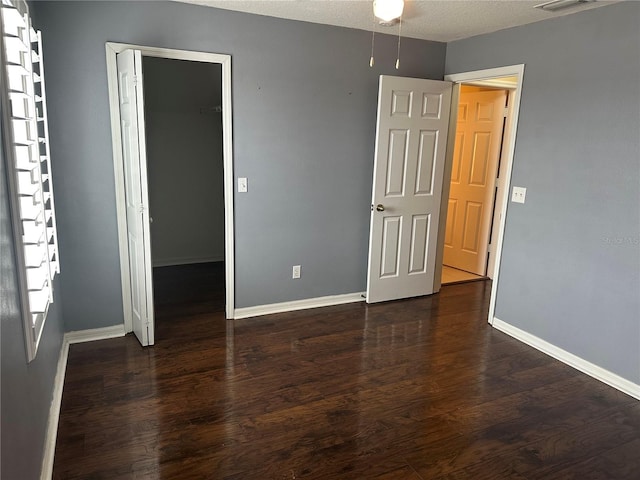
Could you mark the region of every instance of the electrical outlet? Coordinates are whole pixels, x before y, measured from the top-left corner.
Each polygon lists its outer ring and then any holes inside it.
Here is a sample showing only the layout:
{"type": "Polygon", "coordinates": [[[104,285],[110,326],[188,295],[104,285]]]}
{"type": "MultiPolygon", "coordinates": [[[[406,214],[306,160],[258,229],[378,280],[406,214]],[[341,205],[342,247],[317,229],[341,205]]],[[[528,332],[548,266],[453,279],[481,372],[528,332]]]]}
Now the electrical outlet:
{"type": "Polygon", "coordinates": [[[514,185],[512,192],[512,199],[511,197],[512,202],[525,204],[526,191],[526,187],[515,187],[514,185]]]}
{"type": "Polygon", "coordinates": [[[292,271],[292,278],[295,279],[299,279],[301,276],[301,266],[299,265],[294,265],[292,271]]]}

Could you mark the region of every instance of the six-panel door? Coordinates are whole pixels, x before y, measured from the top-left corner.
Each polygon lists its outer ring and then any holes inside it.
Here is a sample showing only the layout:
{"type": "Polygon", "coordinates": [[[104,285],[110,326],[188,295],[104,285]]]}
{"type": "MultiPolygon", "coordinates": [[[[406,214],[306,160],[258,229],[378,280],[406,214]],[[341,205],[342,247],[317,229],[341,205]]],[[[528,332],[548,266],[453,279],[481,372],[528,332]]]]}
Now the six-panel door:
{"type": "Polygon", "coordinates": [[[387,76],[380,76],[372,203],[367,290],[367,303],[376,302],[433,293],[436,246],[452,85],[448,82],[387,76]]]}

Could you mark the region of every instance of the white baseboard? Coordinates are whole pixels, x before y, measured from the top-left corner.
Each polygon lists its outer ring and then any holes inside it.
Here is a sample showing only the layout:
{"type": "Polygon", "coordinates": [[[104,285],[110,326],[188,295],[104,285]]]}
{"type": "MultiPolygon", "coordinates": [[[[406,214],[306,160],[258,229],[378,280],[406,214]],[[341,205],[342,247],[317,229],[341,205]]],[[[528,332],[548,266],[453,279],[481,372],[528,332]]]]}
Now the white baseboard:
{"type": "Polygon", "coordinates": [[[55,377],[52,399],[48,420],[45,440],[40,480],[50,480],[52,476],[59,419],[62,397],[70,344],[120,337],[125,335],[124,325],[118,325],[109,327],[78,331],[68,332],[64,334],[55,377]]]}
{"type": "Polygon", "coordinates": [[[634,383],[622,377],[571,353],[507,323],[495,317],[492,326],[506,334],[590,376],[635,398],[640,400],[640,385],[634,383]]]}
{"type": "Polygon", "coordinates": [[[69,344],[89,342],[92,341],[121,337],[125,335],[125,329],[123,324],[107,327],[94,329],[75,331],[68,332],[64,335],[69,344]]]}
{"type": "Polygon", "coordinates": [[[43,456],[43,461],[41,471],[41,480],[50,480],[52,476],[57,435],[62,396],[68,356],[69,346],[69,342],[66,335],[64,335],[58,362],[54,381],[53,396],[48,419],[43,456]]]}
{"type": "Polygon", "coordinates": [[[264,315],[315,308],[344,304],[364,301],[363,292],[328,296],[301,300],[250,307],[240,308],[236,308],[234,312],[234,319],[239,319],[264,315]]]}
{"type": "Polygon", "coordinates": [[[153,261],[153,267],[159,267],[172,266],[194,264],[204,263],[223,262],[225,259],[223,254],[222,256],[202,257],[193,258],[195,257],[178,258],[160,259],[153,261]]]}

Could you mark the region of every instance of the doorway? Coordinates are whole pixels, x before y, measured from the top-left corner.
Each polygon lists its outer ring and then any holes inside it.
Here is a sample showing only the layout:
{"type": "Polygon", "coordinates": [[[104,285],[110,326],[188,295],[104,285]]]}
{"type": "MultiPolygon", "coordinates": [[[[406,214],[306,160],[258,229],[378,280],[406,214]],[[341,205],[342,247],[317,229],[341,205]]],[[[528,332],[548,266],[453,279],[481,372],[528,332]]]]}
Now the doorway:
{"type": "Polygon", "coordinates": [[[154,317],[156,324],[155,338],[162,339],[181,326],[170,324],[178,322],[186,313],[217,314],[224,312],[224,209],[222,99],[222,66],[217,63],[197,62],[156,57],[142,57],[144,92],[144,104],[150,223],[154,317]]]}
{"type": "MultiPolygon", "coordinates": [[[[515,148],[515,144],[524,74],[524,64],[507,66],[445,75],[445,80],[454,83],[452,105],[457,105],[462,84],[502,88],[509,90],[507,113],[504,129],[499,174],[496,183],[496,191],[493,220],[491,231],[492,254],[489,260],[488,269],[493,275],[491,285],[491,296],[488,315],[488,322],[493,325],[499,280],[500,266],[506,219],[507,208],[515,148]]],[[[437,266],[434,280],[439,291],[442,279],[442,271],[448,202],[442,201],[439,229],[437,266]]],[[[447,147],[447,160],[445,168],[443,191],[443,199],[448,199],[453,162],[455,135],[449,135],[447,147]]],[[[453,107],[450,122],[450,131],[455,131],[457,119],[457,109],[453,107]]]]}
{"type": "Polygon", "coordinates": [[[457,107],[457,115],[445,229],[441,284],[449,284],[493,278],[495,265],[494,251],[497,225],[494,218],[501,195],[500,189],[501,165],[506,165],[505,135],[509,112],[509,102],[517,85],[517,77],[510,76],[460,83],[457,107]]]}
{"type": "MultiPolygon", "coordinates": [[[[194,236],[190,237],[190,254],[183,251],[176,256],[171,256],[172,247],[185,243],[185,238],[180,238],[180,233],[163,237],[159,256],[154,259],[158,267],[178,263],[195,264],[204,260],[218,260],[221,254],[224,260],[224,310],[226,318],[233,318],[234,308],[233,166],[231,120],[231,58],[227,55],[167,49],[126,44],[106,43],[106,50],[113,147],[116,199],[125,332],[134,331],[143,345],[152,345],[154,341],[155,319],[154,320],[151,243],[162,237],[150,234],[154,212],[149,212],[149,187],[148,176],[154,172],[147,167],[146,142],[146,118],[141,112],[145,110],[142,92],[145,84],[142,65],[142,57],[150,64],[148,58],[187,62],[193,67],[193,62],[217,65],[220,72],[220,87],[221,95],[219,103],[211,98],[205,101],[197,100],[195,113],[191,101],[190,114],[218,116],[222,129],[221,147],[222,153],[222,172],[223,224],[222,247],[215,252],[202,250],[202,245],[194,245],[194,236]],[[140,213],[143,230],[150,233],[144,235],[142,248],[130,248],[131,237],[127,222],[134,212],[140,213]],[[127,122],[136,115],[126,118],[121,115],[123,91],[131,105],[129,109],[138,111],[133,127],[137,126],[137,131],[132,134],[127,122]],[[140,204],[131,209],[130,194],[131,189],[141,189],[140,204]],[[132,58],[131,69],[123,73],[120,60],[130,53],[132,58]],[[142,323],[147,336],[138,334],[140,327],[137,323],[142,323]],[[130,158],[134,159],[139,155],[140,159],[131,166],[130,158]],[[127,96],[128,91],[136,93],[127,96]]],[[[184,152],[174,152],[162,160],[171,166],[171,162],[184,163],[184,152]]],[[[171,204],[159,209],[163,218],[158,220],[162,225],[171,214],[171,204]]],[[[183,98],[177,101],[181,108],[187,108],[183,98]]],[[[160,130],[172,135],[166,124],[160,130]]],[[[169,202],[175,199],[168,195],[169,202]]],[[[174,177],[173,182],[180,180],[174,177]]]]}

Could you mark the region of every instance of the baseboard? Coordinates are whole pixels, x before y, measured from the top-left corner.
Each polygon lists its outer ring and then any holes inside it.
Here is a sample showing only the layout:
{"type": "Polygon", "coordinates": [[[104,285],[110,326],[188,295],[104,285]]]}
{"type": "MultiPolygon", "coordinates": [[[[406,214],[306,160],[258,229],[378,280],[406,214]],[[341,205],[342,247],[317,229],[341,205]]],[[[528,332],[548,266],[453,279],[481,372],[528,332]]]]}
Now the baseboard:
{"type": "Polygon", "coordinates": [[[89,342],[92,341],[121,337],[125,335],[125,329],[123,324],[94,329],[75,331],[68,332],[64,335],[69,344],[89,342]]]}
{"type": "Polygon", "coordinates": [[[153,261],[153,267],[160,267],[171,266],[184,265],[204,263],[223,262],[225,260],[224,255],[220,256],[216,256],[201,258],[203,257],[196,258],[190,257],[184,258],[180,258],[162,259],[153,261]]]}
{"type": "Polygon", "coordinates": [[[106,339],[120,337],[125,335],[124,325],[116,325],[116,326],[94,329],[68,332],[64,334],[55,377],[52,399],[47,425],[40,480],[50,480],[52,477],[59,418],[69,350],[69,346],[72,344],[106,339]]]}
{"type": "Polygon", "coordinates": [[[507,323],[495,317],[492,326],[506,334],[590,376],[635,398],[640,400],[640,385],[634,383],[622,377],[571,353],[507,323]]]}
{"type": "Polygon", "coordinates": [[[41,472],[41,480],[50,480],[52,477],[55,451],[62,396],[68,356],[69,346],[69,342],[66,335],[64,335],[55,375],[52,401],[48,418],[41,472]]]}
{"type": "Polygon", "coordinates": [[[327,296],[301,300],[250,307],[240,308],[236,308],[234,312],[234,319],[239,319],[278,313],[330,306],[364,301],[363,292],[356,293],[327,296]]]}

